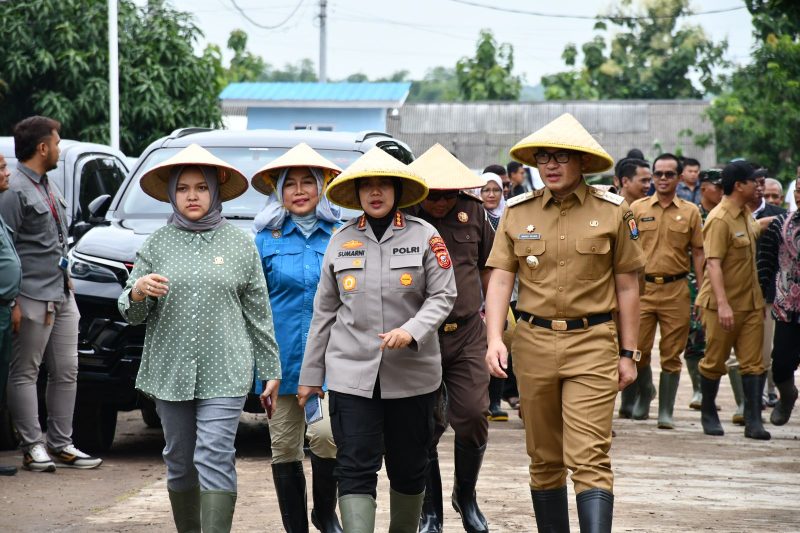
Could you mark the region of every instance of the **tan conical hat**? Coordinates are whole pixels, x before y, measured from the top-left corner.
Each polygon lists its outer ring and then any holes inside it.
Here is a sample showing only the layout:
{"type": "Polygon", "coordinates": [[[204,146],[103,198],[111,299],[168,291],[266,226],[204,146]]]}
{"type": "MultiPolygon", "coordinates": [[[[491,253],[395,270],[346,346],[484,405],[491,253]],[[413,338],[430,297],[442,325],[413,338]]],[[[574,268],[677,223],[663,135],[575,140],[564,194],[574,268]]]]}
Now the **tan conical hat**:
{"type": "Polygon", "coordinates": [[[210,166],[216,168],[219,185],[219,192],[220,200],[224,202],[237,197],[244,193],[248,187],[248,181],[238,169],[218,158],[197,144],[191,144],[176,154],[147,171],[140,180],[140,186],[148,195],[162,202],[169,202],[167,188],[170,172],[174,166],[210,166]]]}
{"type": "Polygon", "coordinates": [[[324,176],[324,185],[328,184],[334,177],[341,173],[342,169],[322,156],[306,143],[300,143],[281,156],[261,168],[253,177],[251,181],[252,186],[260,192],[267,195],[271,194],[276,186],[282,170],[286,168],[297,167],[312,167],[321,169],[324,176]]]}
{"type": "Polygon", "coordinates": [[[560,148],[582,152],[590,156],[582,167],[582,172],[588,174],[599,173],[610,169],[614,163],[613,159],[577,120],[570,113],[565,113],[540,129],[517,143],[510,151],[511,157],[520,162],[535,167],[536,163],[534,155],[540,148],[548,148],[555,149],[560,148]]]}
{"type": "Polygon", "coordinates": [[[418,158],[409,165],[409,169],[423,177],[429,189],[446,190],[473,189],[481,187],[486,184],[478,175],[473,172],[441,145],[437,143],[430,148],[418,158]]]}
{"type": "Polygon", "coordinates": [[[412,171],[404,164],[378,147],[374,147],[355,161],[329,184],[326,193],[327,198],[332,202],[340,206],[352,209],[362,210],[355,188],[355,179],[369,177],[395,177],[402,180],[402,195],[397,206],[401,208],[410,206],[420,202],[427,196],[428,190],[425,180],[412,171]]]}

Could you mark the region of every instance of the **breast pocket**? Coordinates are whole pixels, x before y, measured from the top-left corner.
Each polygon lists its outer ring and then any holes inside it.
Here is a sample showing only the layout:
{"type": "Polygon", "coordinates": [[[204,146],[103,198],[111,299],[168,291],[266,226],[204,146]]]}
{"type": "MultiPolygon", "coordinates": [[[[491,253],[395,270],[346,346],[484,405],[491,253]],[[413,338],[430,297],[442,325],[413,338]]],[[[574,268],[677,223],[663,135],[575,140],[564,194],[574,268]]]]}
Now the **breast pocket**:
{"type": "Polygon", "coordinates": [[[545,278],[547,268],[544,256],[546,248],[545,240],[522,240],[514,242],[514,252],[518,259],[520,265],[518,271],[519,275],[530,281],[540,281],[545,278]],[[528,261],[528,257],[535,257],[530,262],[528,261]]]}
{"type": "Polygon", "coordinates": [[[346,298],[365,291],[365,267],[366,259],[363,257],[350,258],[352,257],[337,258],[334,262],[334,272],[341,297],[346,298]]]}
{"type": "Polygon", "coordinates": [[[598,238],[585,238],[576,240],[576,250],[578,254],[578,261],[576,277],[582,280],[595,280],[600,278],[603,274],[611,269],[611,243],[609,238],[603,237],[598,238]]]}
{"type": "Polygon", "coordinates": [[[669,245],[675,247],[683,249],[687,248],[689,243],[689,228],[688,223],[675,221],[669,223],[667,235],[668,235],[668,241],[669,245]]]}
{"type": "Polygon", "coordinates": [[[450,250],[454,257],[458,257],[459,261],[471,264],[475,264],[478,259],[478,237],[476,233],[472,233],[468,231],[457,231],[452,234],[452,238],[457,244],[458,250],[450,250]]]}
{"type": "Polygon", "coordinates": [[[42,201],[35,201],[31,206],[33,211],[33,215],[29,221],[25,220],[28,225],[26,231],[34,234],[49,231],[54,223],[52,213],[47,205],[42,201]]]}
{"type": "Polygon", "coordinates": [[[750,239],[746,235],[741,237],[734,237],[732,245],[728,252],[732,257],[742,259],[746,258],[750,249],[750,239]]]}
{"type": "Polygon", "coordinates": [[[390,260],[390,286],[394,290],[403,292],[408,291],[417,291],[424,285],[421,254],[411,254],[407,255],[392,256],[390,260]]]}
{"type": "Polygon", "coordinates": [[[270,292],[274,292],[277,288],[289,283],[299,275],[302,281],[302,274],[297,271],[298,265],[301,261],[299,251],[289,250],[283,247],[270,243],[265,243],[262,247],[261,253],[262,257],[262,263],[266,276],[268,288],[270,292]]]}

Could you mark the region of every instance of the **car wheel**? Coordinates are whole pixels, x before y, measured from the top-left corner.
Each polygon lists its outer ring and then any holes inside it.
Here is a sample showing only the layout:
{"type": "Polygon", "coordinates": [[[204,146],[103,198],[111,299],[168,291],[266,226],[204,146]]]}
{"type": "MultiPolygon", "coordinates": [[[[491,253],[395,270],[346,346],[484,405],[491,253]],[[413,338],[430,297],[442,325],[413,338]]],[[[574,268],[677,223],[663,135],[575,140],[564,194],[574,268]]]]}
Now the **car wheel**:
{"type": "Polygon", "coordinates": [[[160,418],[156,410],[154,402],[148,399],[140,398],[141,412],[142,418],[147,427],[152,428],[161,428],[162,426],[160,418]]]}
{"type": "Polygon", "coordinates": [[[111,406],[86,403],[76,405],[73,423],[73,439],[77,447],[83,451],[95,453],[107,451],[112,445],[115,433],[117,420],[117,410],[111,406]]]}
{"type": "Polygon", "coordinates": [[[10,414],[6,405],[2,405],[0,408],[0,450],[15,450],[19,444],[19,436],[12,422],[10,414]]]}

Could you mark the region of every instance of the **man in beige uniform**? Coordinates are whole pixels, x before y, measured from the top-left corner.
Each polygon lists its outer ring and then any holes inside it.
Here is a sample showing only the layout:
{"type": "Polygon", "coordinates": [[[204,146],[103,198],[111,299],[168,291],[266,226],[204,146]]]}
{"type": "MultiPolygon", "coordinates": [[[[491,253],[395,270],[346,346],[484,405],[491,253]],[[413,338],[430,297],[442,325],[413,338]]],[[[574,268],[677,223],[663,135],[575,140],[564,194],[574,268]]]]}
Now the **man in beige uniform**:
{"type": "Polygon", "coordinates": [[[703,231],[706,262],[706,276],[697,299],[697,305],[703,308],[702,320],[706,333],[706,352],[699,365],[702,392],[701,419],[704,432],[709,435],[723,435],[724,431],[719,420],[715,404],[720,379],[727,371],[725,364],[732,346],[739,361],[745,398],[745,437],[769,441],[770,435],[763,427],[761,419],[761,397],[766,377],[761,355],[764,327],[764,299],[759,285],[755,260],[756,244],[760,229],[746,204],[754,197],[757,186],[752,167],[746,161],[737,161],[726,166],[722,172],[724,199],[708,215],[703,231]]]}
{"type": "Polygon", "coordinates": [[[623,197],[587,185],[582,175],[610,169],[614,161],[572,116],[567,113],[520,142],[510,151],[513,158],[537,167],[546,188],[513,198],[501,219],[487,267],[493,268],[486,299],[488,339],[487,363],[493,375],[504,378],[508,352],[501,338],[516,273],[519,277],[518,323],[512,346],[526,433],[531,479],[530,484],[537,525],[540,531],[569,531],[566,481],[567,469],[572,471],[582,532],[610,532],[613,512],[613,478],[609,455],[612,418],[616,394],[635,379],[639,314],[638,271],[645,265],[636,222],[623,197]],[[611,315],[617,312],[619,331],[611,315]]]}
{"type": "Polygon", "coordinates": [[[695,204],[677,197],[676,190],[682,170],[682,164],[674,154],[665,153],[658,156],[654,162],[655,195],[638,200],[631,205],[641,236],[641,243],[646,256],[645,277],[645,291],[641,298],[639,344],[642,354],[636,384],[622,393],[621,417],[628,416],[638,420],[648,419],[653,390],[650,357],[655,338],[656,326],[660,327],[661,337],[659,346],[661,366],[659,389],[658,429],[674,429],[673,411],[681,370],[681,354],[685,348],[690,326],[691,303],[687,278],[690,268],[690,256],[697,273],[697,287],[701,286],[704,264],[702,226],[699,210],[695,204]],[[633,406],[630,401],[638,391],[638,398],[633,406]]]}

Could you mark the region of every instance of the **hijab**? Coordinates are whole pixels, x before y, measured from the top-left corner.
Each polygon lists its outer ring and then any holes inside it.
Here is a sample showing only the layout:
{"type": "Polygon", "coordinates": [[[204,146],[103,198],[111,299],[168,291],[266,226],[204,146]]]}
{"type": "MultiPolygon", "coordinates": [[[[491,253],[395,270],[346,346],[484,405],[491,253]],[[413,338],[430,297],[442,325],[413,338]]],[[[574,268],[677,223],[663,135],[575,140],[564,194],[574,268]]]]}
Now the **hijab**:
{"type": "Polygon", "coordinates": [[[274,192],[268,197],[264,208],[256,216],[254,220],[254,229],[257,233],[264,229],[276,230],[283,227],[287,214],[291,215],[291,218],[306,237],[312,233],[320,220],[335,223],[339,221],[341,209],[331,203],[323,193],[324,177],[322,170],[315,167],[308,167],[317,181],[319,200],[315,212],[305,216],[297,216],[290,213],[284,206],[282,189],[291,167],[282,168],[274,192]]]}
{"type": "MultiPolygon", "coordinates": [[[[364,211],[366,219],[370,225],[377,240],[380,241],[386,230],[393,221],[402,195],[402,182],[399,178],[392,177],[395,193],[394,201],[391,209],[383,217],[377,218],[371,216],[364,211]]],[[[355,180],[355,190],[357,201],[360,203],[359,191],[362,181],[367,178],[359,178],[355,180]]]]}
{"type": "Polygon", "coordinates": [[[497,184],[500,189],[500,200],[496,208],[490,209],[486,209],[487,212],[492,219],[499,220],[506,207],[506,201],[503,192],[503,186],[501,178],[496,174],[490,172],[486,172],[481,177],[486,180],[486,184],[493,182],[497,184]]]}
{"type": "Polygon", "coordinates": [[[205,165],[177,165],[171,169],[167,189],[169,200],[174,212],[166,222],[186,231],[200,232],[218,229],[226,220],[221,216],[222,206],[219,193],[219,185],[216,167],[205,165]],[[185,217],[179,210],[176,199],[176,193],[179,177],[184,170],[193,167],[199,169],[203,176],[209,189],[210,197],[210,208],[200,219],[193,221],[185,217]]]}

